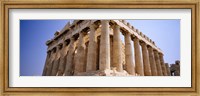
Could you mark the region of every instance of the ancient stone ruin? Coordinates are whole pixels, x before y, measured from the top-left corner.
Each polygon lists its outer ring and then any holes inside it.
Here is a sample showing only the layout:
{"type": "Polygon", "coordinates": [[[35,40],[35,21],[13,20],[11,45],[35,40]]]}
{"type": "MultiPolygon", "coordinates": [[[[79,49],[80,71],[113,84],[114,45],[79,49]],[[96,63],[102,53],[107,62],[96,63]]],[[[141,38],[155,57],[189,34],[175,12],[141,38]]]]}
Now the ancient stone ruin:
{"type": "Polygon", "coordinates": [[[178,71],[173,71],[169,66],[168,64],[164,62],[163,56],[163,52],[156,46],[155,42],[124,20],[74,20],[73,23],[67,23],[64,28],[60,31],[55,32],[55,36],[50,40],[46,42],[47,47],[48,45],[46,61],[43,72],[42,76],[170,76],[172,71],[176,73],[178,71]],[[121,32],[124,38],[124,43],[121,37],[121,32]]]}
{"type": "Polygon", "coordinates": [[[174,62],[176,63],[175,64],[171,64],[170,68],[170,72],[171,76],[180,76],[180,61],[178,60],[174,62]]]}

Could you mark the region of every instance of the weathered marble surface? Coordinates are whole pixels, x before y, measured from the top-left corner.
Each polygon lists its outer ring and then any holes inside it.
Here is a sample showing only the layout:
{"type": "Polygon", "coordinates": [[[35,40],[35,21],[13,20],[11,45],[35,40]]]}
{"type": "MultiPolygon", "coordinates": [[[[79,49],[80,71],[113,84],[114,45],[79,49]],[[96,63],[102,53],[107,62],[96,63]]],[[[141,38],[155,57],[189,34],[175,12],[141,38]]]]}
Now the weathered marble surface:
{"type": "Polygon", "coordinates": [[[73,75],[96,76],[171,76],[171,72],[174,75],[180,75],[180,62],[177,61],[175,65],[170,66],[164,62],[164,55],[160,49],[156,46],[154,41],[153,41],[148,37],[137,29],[136,29],[124,20],[75,20],[72,24],[68,23],[66,25],[60,32],[56,31],[54,38],[46,42],[48,53],[45,64],[43,72],[43,76],[75,76],[73,75]],[[125,38],[122,41],[122,35],[125,38]]]}

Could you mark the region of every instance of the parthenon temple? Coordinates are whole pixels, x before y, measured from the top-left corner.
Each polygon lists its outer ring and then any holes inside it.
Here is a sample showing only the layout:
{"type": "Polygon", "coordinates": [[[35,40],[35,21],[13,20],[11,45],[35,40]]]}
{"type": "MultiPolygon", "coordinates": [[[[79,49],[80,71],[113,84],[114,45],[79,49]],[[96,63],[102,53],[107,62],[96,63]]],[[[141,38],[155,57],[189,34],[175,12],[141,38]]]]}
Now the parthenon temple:
{"type": "Polygon", "coordinates": [[[47,41],[46,44],[48,46],[47,51],[47,55],[46,60],[43,71],[43,76],[171,76],[169,64],[164,62],[164,55],[161,49],[156,46],[155,42],[141,32],[137,29],[132,26],[131,24],[124,20],[73,20],[72,24],[69,21],[61,31],[56,31],[54,35],[56,35],[52,39],[47,41]]]}

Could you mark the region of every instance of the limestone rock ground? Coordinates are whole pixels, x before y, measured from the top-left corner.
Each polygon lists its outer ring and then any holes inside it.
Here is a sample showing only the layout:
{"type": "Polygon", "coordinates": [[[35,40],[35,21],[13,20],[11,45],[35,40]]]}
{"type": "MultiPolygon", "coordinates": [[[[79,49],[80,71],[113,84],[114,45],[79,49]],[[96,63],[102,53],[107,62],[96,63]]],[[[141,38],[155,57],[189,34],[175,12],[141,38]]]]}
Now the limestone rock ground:
{"type": "Polygon", "coordinates": [[[115,70],[111,70],[107,69],[102,71],[101,70],[95,71],[86,72],[82,73],[78,73],[77,76],[132,76],[130,75],[124,70],[122,71],[124,72],[118,72],[115,70]]]}

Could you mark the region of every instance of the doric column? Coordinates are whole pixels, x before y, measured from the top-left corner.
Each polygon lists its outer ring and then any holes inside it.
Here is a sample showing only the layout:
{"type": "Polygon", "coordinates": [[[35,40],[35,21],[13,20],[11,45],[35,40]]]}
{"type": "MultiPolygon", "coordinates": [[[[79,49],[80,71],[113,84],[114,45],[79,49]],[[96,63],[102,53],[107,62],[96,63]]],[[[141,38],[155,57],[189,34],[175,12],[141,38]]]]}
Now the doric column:
{"type": "Polygon", "coordinates": [[[73,64],[72,65],[73,61],[73,56],[75,48],[74,45],[74,41],[75,43],[74,37],[71,37],[70,41],[69,50],[69,51],[67,55],[67,62],[66,63],[64,75],[67,76],[71,76],[72,74],[72,70],[73,72],[72,68],[73,64]]]}
{"type": "Polygon", "coordinates": [[[155,50],[154,49],[154,54],[156,63],[157,71],[158,76],[163,76],[162,71],[161,64],[160,63],[160,59],[157,51],[155,50]]]}
{"type": "Polygon", "coordinates": [[[95,35],[95,25],[93,24],[90,25],[89,41],[87,56],[87,60],[86,71],[95,71],[96,69],[96,60],[97,60],[96,56],[97,52],[96,52],[97,38],[95,35]]]}
{"type": "Polygon", "coordinates": [[[53,65],[52,69],[51,76],[56,76],[58,70],[60,57],[60,52],[61,46],[60,45],[56,47],[56,51],[57,49],[56,53],[53,65]]]}
{"type": "Polygon", "coordinates": [[[164,76],[167,76],[167,73],[166,68],[164,62],[163,54],[161,53],[159,54],[160,62],[162,70],[164,76]]]}
{"type": "Polygon", "coordinates": [[[100,49],[100,61],[99,65],[101,71],[102,70],[110,69],[110,42],[109,38],[110,40],[109,29],[109,20],[102,20],[101,23],[102,24],[101,28],[102,26],[101,30],[101,34],[100,49]]]}
{"type": "Polygon", "coordinates": [[[142,49],[143,58],[144,70],[144,75],[147,76],[151,76],[152,75],[151,72],[149,60],[149,57],[146,43],[144,42],[141,43],[142,49]]]}
{"type": "Polygon", "coordinates": [[[167,71],[167,75],[170,76],[171,76],[169,65],[168,63],[165,63],[166,69],[167,71]]]}
{"type": "Polygon", "coordinates": [[[51,56],[48,63],[47,68],[46,76],[51,76],[52,69],[55,57],[56,52],[56,48],[53,48],[51,52],[51,56]]]}
{"type": "Polygon", "coordinates": [[[67,59],[68,45],[66,43],[68,42],[64,42],[63,45],[63,47],[61,51],[60,52],[61,55],[59,65],[58,72],[58,76],[63,76],[64,72],[67,59]]]}
{"type": "Polygon", "coordinates": [[[84,37],[86,33],[84,32],[80,32],[79,35],[78,43],[77,48],[78,46],[77,50],[77,54],[75,56],[75,67],[74,74],[76,75],[78,73],[85,72],[86,70],[85,57],[86,49],[84,37]]]}
{"type": "Polygon", "coordinates": [[[133,56],[132,48],[131,43],[131,37],[129,32],[126,32],[125,35],[125,64],[127,72],[131,75],[135,75],[135,69],[133,59],[134,59],[133,56]]]}
{"type": "Polygon", "coordinates": [[[157,76],[157,71],[156,64],[154,56],[153,50],[151,46],[148,46],[148,50],[150,63],[151,70],[152,76],[157,76]]]}
{"type": "Polygon", "coordinates": [[[137,37],[134,37],[134,45],[135,59],[135,63],[136,73],[140,75],[140,76],[144,76],[144,71],[143,64],[142,60],[140,47],[139,40],[137,37]]]}
{"type": "Polygon", "coordinates": [[[46,74],[48,62],[49,61],[51,52],[49,51],[48,50],[45,63],[43,71],[42,76],[46,76],[46,74]]]}
{"type": "Polygon", "coordinates": [[[113,67],[116,67],[116,70],[120,72],[124,71],[123,70],[122,59],[122,46],[120,36],[120,27],[118,25],[114,25],[113,38],[113,50],[112,48],[113,52],[113,67]]]}

